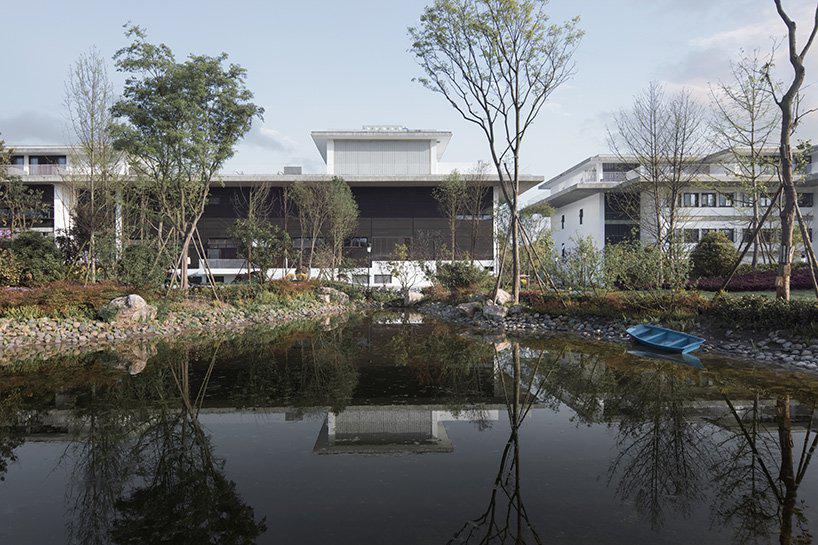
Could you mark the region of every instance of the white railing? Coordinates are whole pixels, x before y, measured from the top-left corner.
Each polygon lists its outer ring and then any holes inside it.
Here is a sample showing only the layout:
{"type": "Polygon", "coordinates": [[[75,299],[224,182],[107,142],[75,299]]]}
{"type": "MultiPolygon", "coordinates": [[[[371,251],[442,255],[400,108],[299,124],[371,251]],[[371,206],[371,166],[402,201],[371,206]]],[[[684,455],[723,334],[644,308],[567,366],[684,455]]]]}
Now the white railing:
{"type": "Polygon", "coordinates": [[[602,182],[620,182],[626,180],[626,171],[603,171],[602,178],[602,182]]]}
{"type": "Polygon", "coordinates": [[[12,175],[41,175],[45,176],[52,175],[58,175],[66,172],[66,165],[52,165],[46,164],[44,165],[8,165],[8,173],[12,175]]]}

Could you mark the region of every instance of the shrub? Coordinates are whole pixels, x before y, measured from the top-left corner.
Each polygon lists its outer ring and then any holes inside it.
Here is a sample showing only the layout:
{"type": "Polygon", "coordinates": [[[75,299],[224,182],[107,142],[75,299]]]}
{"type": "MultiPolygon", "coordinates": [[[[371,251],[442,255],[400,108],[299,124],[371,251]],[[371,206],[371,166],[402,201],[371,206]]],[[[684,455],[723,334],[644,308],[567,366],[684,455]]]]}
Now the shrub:
{"type": "Polygon", "coordinates": [[[719,232],[712,232],[705,234],[691,253],[690,257],[692,275],[696,278],[701,278],[721,276],[729,274],[738,256],[737,250],[726,236],[719,232]]]}
{"type": "Polygon", "coordinates": [[[481,291],[491,283],[492,279],[490,273],[481,267],[473,265],[472,263],[464,261],[457,261],[452,263],[443,263],[438,266],[433,276],[433,279],[451,292],[464,291],[469,291],[474,292],[481,291]]]}
{"type": "Polygon", "coordinates": [[[523,292],[520,297],[534,311],[554,315],[598,316],[596,317],[640,319],[669,318],[676,320],[686,320],[694,318],[708,307],[709,301],[695,292],[662,292],[610,292],[599,294],[576,294],[560,298],[553,293],[523,292]]]}
{"type": "Polygon", "coordinates": [[[603,254],[596,246],[591,236],[574,240],[575,246],[566,252],[565,256],[558,262],[555,273],[556,279],[563,286],[580,290],[601,288],[605,286],[605,278],[603,272],[603,254]]]}
{"type": "Polygon", "coordinates": [[[65,278],[65,267],[62,256],[53,240],[39,233],[31,231],[22,232],[10,242],[8,246],[20,266],[20,284],[27,286],[36,286],[48,282],[65,278]]]}
{"type": "Polygon", "coordinates": [[[814,328],[818,321],[818,306],[815,302],[795,299],[788,302],[781,299],[759,295],[732,296],[721,293],[714,297],[708,309],[707,314],[710,318],[727,325],[744,324],[756,329],[777,329],[792,328],[805,329],[814,328]]]}
{"type": "Polygon", "coordinates": [[[117,280],[123,284],[140,288],[149,288],[153,289],[160,288],[165,282],[166,274],[161,265],[161,260],[157,260],[157,253],[156,249],[146,244],[127,246],[123,251],[122,256],[117,265],[117,280]]]}
{"type": "MultiPolygon", "coordinates": [[[[0,316],[15,316],[15,309],[26,306],[31,307],[26,313],[33,313],[33,308],[38,309],[39,316],[45,316],[71,318],[75,317],[96,318],[98,314],[98,310],[112,299],[130,293],[127,288],[111,282],[102,282],[85,286],[81,284],[64,281],[56,281],[46,286],[29,289],[18,288],[0,290],[0,316]]],[[[143,296],[150,297],[146,292],[143,296]]]]}
{"type": "Polygon", "coordinates": [[[15,257],[10,250],[0,248],[0,287],[5,286],[14,286],[18,284],[20,280],[21,269],[15,257]]]}
{"type": "MultiPolygon", "coordinates": [[[[731,292],[752,291],[769,291],[775,289],[776,267],[768,266],[763,266],[754,271],[742,265],[727,287],[727,291],[731,292]]],[[[792,269],[791,284],[791,289],[812,289],[813,285],[809,268],[805,266],[799,266],[792,269]]],[[[720,291],[727,277],[726,275],[717,277],[699,279],[696,288],[707,291],[720,291]]]]}
{"type": "Polygon", "coordinates": [[[624,290],[647,290],[656,289],[662,286],[662,263],[664,258],[660,249],[654,245],[644,245],[637,241],[630,241],[617,244],[606,245],[604,256],[604,270],[605,284],[609,287],[614,287],[624,290]]]}

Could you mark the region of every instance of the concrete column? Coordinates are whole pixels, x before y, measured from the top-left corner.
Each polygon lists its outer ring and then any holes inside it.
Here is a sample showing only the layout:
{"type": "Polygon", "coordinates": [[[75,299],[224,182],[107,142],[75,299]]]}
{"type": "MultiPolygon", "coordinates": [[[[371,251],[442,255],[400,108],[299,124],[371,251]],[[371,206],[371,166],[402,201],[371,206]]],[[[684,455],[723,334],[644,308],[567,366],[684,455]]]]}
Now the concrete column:
{"type": "Polygon", "coordinates": [[[326,156],[327,174],[331,175],[335,175],[334,154],[334,140],[331,139],[326,142],[326,156]]]}
{"type": "Polygon", "coordinates": [[[433,175],[438,173],[437,154],[437,143],[434,141],[430,141],[430,170],[429,174],[433,175]]]}
{"type": "Polygon", "coordinates": [[[54,183],[54,200],[53,204],[54,216],[54,236],[66,235],[70,230],[72,226],[72,221],[71,214],[74,204],[74,195],[70,188],[65,183],[54,183]]]}
{"type": "Polygon", "coordinates": [[[495,276],[499,274],[499,269],[500,265],[499,260],[500,259],[499,254],[500,251],[499,246],[498,234],[497,213],[499,206],[499,187],[495,185],[491,187],[492,195],[492,201],[493,205],[492,210],[493,253],[493,271],[495,276]]]}

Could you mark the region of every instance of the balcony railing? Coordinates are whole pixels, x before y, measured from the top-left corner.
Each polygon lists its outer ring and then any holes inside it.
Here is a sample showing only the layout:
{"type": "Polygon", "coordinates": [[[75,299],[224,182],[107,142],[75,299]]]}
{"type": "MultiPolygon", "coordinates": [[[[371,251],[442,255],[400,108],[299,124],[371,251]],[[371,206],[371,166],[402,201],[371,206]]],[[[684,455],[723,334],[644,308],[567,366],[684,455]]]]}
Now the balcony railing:
{"type": "Polygon", "coordinates": [[[20,176],[25,175],[41,175],[45,176],[52,175],[58,175],[66,172],[66,165],[51,165],[47,164],[43,165],[15,165],[8,165],[8,173],[11,175],[16,175],[20,176]]]}
{"type": "Polygon", "coordinates": [[[622,171],[603,171],[602,178],[602,182],[620,182],[626,180],[626,172],[622,171]]]}

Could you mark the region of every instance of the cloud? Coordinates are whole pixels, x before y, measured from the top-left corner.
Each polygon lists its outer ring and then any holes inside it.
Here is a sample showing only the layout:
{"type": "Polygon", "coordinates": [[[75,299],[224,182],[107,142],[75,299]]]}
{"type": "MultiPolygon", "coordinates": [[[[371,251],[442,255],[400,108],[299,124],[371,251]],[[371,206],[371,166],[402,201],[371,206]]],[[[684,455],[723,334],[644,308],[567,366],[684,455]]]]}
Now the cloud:
{"type": "Polygon", "coordinates": [[[32,110],[28,110],[11,116],[0,116],[0,137],[11,145],[18,144],[63,144],[66,140],[63,120],[58,117],[48,113],[32,110]]]}
{"type": "Polygon", "coordinates": [[[262,123],[254,123],[244,139],[244,143],[270,151],[279,152],[285,152],[290,151],[296,146],[293,140],[272,128],[266,126],[262,123]]]}

